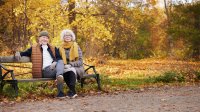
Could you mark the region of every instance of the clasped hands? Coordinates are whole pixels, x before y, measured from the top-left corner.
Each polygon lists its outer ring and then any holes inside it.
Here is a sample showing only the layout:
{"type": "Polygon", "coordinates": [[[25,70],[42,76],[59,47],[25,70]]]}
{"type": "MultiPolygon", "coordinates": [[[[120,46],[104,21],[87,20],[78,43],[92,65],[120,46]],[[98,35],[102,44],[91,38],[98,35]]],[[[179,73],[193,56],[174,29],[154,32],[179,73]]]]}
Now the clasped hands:
{"type": "Polygon", "coordinates": [[[64,69],[67,69],[73,67],[69,64],[66,64],[64,67],[64,69]]]}
{"type": "Polygon", "coordinates": [[[64,72],[67,72],[69,68],[70,69],[72,66],[70,64],[66,64],[64,67],[64,72]]]}

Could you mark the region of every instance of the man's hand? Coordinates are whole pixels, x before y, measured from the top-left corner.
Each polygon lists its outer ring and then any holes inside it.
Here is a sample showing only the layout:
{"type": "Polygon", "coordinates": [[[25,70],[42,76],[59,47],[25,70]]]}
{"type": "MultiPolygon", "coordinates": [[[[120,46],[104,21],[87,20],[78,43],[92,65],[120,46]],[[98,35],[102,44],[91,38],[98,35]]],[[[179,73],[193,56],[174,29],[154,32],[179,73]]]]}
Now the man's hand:
{"type": "Polygon", "coordinates": [[[56,68],[56,66],[57,62],[53,62],[50,67],[52,70],[56,68]]]}
{"type": "Polygon", "coordinates": [[[57,80],[58,79],[54,80],[54,82],[57,86],[57,80]]]}
{"type": "Polygon", "coordinates": [[[20,52],[16,52],[14,56],[14,57],[18,62],[21,58],[20,52]]]}
{"type": "Polygon", "coordinates": [[[69,64],[67,64],[63,67],[66,69],[71,68],[71,65],[69,64]]]}

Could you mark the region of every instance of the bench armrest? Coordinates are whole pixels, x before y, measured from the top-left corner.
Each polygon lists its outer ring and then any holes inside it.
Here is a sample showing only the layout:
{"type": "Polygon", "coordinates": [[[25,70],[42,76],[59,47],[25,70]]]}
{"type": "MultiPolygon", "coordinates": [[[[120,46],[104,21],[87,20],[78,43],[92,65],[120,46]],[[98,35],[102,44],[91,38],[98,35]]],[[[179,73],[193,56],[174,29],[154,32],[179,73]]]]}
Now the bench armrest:
{"type": "Polygon", "coordinates": [[[0,63],[0,67],[7,71],[14,71],[9,69],[8,69],[4,66],[1,64],[0,63]]]}
{"type": "Polygon", "coordinates": [[[96,74],[98,74],[95,68],[95,66],[91,65],[90,65],[83,63],[86,67],[87,66],[89,67],[85,69],[85,71],[86,73],[89,69],[93,69],[93,72],[96,74]]]}
{"type": "Polygon", "coordinates": [[[2,75],[2,79],[4,79],[7,75],[8,74],[10,73],[13,80],[15,80],[15,76],[13,72],[13,70],[8,69],[4,66],[1,64],[0,65],[0,69],[3,68],[6,72],[3,76],[3,74],[0,74],[1,75],[2,75]]]}

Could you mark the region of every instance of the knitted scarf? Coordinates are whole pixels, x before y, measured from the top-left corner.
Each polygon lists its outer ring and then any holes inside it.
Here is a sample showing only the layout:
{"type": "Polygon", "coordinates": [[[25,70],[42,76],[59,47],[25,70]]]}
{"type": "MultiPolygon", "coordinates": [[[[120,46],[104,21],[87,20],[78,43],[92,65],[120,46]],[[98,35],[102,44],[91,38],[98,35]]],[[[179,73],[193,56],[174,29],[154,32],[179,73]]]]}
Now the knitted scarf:
{"type": "Polygon", "coordinates": [[[78,59],[79,55],[78,54],[78,44],[75,42],[64,42],[59,49],[59,51],[64,62],[64,64],[67,64],[66,53],[65,54],[65,49],[69,49],[68,48],[70,49],[69,57],[69,61],[73,61],[78,59]]]}

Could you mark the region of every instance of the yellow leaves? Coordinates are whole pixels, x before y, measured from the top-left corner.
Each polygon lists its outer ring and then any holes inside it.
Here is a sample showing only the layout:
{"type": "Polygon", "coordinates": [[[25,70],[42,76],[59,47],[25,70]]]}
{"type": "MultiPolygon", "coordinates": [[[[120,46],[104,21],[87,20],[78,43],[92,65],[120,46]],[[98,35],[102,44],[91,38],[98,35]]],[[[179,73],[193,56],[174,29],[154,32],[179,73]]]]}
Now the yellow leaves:
{"type": "Polygon", "coordinates": [[[75,2],[77,0],[69,0],[69,2],[75,2]]]}
{"type": "Polygon", "coordinates": [[[163,74],[164,72],[171,71],[175,71],[182,72],[190,74],[193,73],[190,71],[200,70],[200,63],[193,62],[189,62],[170,60],[166,60],[150,59],[146,59],[144,60],[107,60],[107,63],[99,65],[98,64],[97,70],[99,73],[108,75],[111,79],[115,78],[116,79],[142,79],[163,74]]]}
{"type": "Polygon", "coordinates": [[[130,24],[130,22],[126,20],[124,19],[126,18],[120,18],[119,21],[121,25],[124,29],[130,29],[131,31],[131,28],[133,32],[131,33],[135,34],[136,34],[136,28],[137,29],[135,25],[134,24],[130,24]],[[135,32],[135,33],[134,33],[134,32],[135,32]]]}
{"type": "Polygon", "coordinates": [[[146,1],[153,5],[156,5],[158,1],[159,0],[148,0],[146,1]]]}
{"type": "Polygon", "coordinates": [[[37,43],[36,40],[37,37],[36,36],[32,36],[31,35],[30,40],[32,43],[32,44],[36,44],[37,43]]]}
{"type": "Polygon", "coordinates": [[[15,16],[19,16],[19,15],[23,14],[24,10],[24,7],[21,3],[18,7],[14,8],[13,13],[14,11],[15,16]]]}
{"type": "Polygon", "coordinates": [[[21,97],[17,97],[16,100],[16,102],[21,102],[22,101],[21,97]]]}
{"type": "Polygon", "coordinates": [[[103,41],[107,41],[107,40],[112,38],[112,36],[109,31],[109,29],[108,29],[99,21],[94,17],[92,16],[88,16],[84,17],[81,17],[77,18],[76,23],[78,26],[80,30],[80,33],[85,34],[86,37],[92,37],[93,40],[98,39],[102,39],[103,41]]]}

